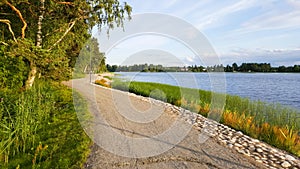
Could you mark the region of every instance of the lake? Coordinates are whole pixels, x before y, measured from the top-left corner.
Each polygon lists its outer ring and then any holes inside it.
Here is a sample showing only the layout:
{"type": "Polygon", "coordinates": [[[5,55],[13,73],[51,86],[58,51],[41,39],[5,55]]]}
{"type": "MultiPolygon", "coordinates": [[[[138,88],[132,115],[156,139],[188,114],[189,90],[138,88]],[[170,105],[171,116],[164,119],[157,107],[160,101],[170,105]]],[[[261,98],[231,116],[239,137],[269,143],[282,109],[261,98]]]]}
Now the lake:
{"type": "Polygon", "coordinates": [[[122,75],[117,78],[126,79],[131,81],[152,82],[160,83],[184,87],[194,88],[215,91],[225,93],[232,95],[237,95],[242,97],[246,97],[252,100],[259,100],[271,103],[279,103],[283,105],[289,106],[300,110],[300,73],[203,73],[181,72],[153,73],[137,72],[117,72],[115,73],[122,75]]]}

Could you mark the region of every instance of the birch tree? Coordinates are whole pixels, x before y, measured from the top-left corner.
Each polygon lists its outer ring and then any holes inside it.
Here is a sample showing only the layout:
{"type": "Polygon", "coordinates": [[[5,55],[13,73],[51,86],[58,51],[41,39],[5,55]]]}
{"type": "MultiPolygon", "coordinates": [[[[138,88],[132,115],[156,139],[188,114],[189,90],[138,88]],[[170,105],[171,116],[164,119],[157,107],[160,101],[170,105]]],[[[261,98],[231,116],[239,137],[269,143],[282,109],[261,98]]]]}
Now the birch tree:
{"type": "Polygon", "coordinates": [[[117,0],[46,0],[0,0],[0,41],[2,53],[0,60],[10,59],[22,62],[28,67],[24,77],[20,77],[22,85],[25,89],[29,89],[33,84],[39,74],[41,77],[55,80],[65,80],[69,78],[74,62],[86,40],[90,38],[89,30],[96,25],[99,29],[105,26],[112,30],[115,26],[122,27],[124,19],[129,18],[132,8],[126,3],[121,3],[117,0]]]}

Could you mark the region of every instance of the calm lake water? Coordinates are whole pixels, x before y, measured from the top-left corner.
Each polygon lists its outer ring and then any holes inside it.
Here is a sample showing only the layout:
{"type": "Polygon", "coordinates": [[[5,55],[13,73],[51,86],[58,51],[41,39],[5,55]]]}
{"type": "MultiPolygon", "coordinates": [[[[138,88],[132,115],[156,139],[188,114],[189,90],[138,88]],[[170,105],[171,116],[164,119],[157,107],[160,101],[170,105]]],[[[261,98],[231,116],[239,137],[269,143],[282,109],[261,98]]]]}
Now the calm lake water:
{"type": "Polygon", "coordinates": [[[152,82],[167,84],[178,86],[201,89],[206,90],[210,90],[249,98],[252,100],[259,100],[271,103],[278,103],[292,107],[300,110],[300,73],[209,73],[194,73],[178,72],[156,73],[128,72],[117,72],[117,74],[120,74],[119,78],[126,79],[131,81],[152,82]]]}

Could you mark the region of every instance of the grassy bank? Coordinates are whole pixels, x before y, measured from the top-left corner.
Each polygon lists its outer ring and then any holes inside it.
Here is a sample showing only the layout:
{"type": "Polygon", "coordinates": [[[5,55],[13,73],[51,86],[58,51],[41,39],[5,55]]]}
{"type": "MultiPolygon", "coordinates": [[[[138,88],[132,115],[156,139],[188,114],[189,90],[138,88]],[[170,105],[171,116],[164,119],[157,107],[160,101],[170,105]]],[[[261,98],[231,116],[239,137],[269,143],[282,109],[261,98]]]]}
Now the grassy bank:
{"type": "MultiPolygon", "coordinates": [[[[222,114],[220,122],[233,128],[239,130],[252,137],[266,142],[274,146],[292,153],[300,157],[300,138],[299,134],[300,130],[300,112],[277,104],[270,104],[258,101],[251,101],[248,99],[235,96],[226,95],[226,103],[224,109],[221,113],[222,114]]],[[[112,85],[113,88],[138,94],[143,96],[150,97],[168,102],[175,105],[180,106],[203,115],[207,117],[210,110],[212,95],[211,91],[206,91],[195,89],[183,88],[163,84],[143,82],[123,82],[119,80],[115,80],[112,85]]]]}
{"type": "MultiPolygon", "coordinates": [[[[73,106],[72,91],[66,87],[59,84],[55,84],[48,82],[39,81],[35,83],[31,90],[23,92],[19,92],[7,90],[0,90],[0,98],[3,98],[0,104],[0,168],[80,168],[85,161],[89,152],[89,147],[91,143],[90,139],[86,135],[77,119],[77,117],[73,106]]],[[[82,103],[80,110],[87,111],[85,102],[79,94],[75,94],[76,99],[82,103]]]]}

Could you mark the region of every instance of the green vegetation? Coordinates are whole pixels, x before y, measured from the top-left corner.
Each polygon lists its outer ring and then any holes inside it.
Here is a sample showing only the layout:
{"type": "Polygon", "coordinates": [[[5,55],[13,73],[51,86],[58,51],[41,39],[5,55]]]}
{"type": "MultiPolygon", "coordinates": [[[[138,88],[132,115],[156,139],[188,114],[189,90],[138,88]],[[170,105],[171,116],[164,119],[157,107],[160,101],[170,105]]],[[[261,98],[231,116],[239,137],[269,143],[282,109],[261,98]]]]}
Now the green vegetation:
{"type": "Polygon", "coordinates": [[[107,64],[106,67],[109,72],[174,72],[187,71],[189,70],[185,67],[176,66],[172,67],[165,67],[161,65],[147,64],[136,64],[129,66],[123,65],[117,66],[119,65],[112,65],[107,64]]]}
{"type": "MultiPolygon", "coordinates": [[[[300,137],[298,134],[300,131],[300,112],[296,110],[281,106],[258,101],[251,101],[248,99],[237,96],[226,95],[226,104],[224,108],[220,122],[233,128],[241,131],[250,136],[266,142],[277,147],[288,151],[300,157],[300,137]]],[[[175,105],[180,106],[203,115],[207,118],[209,111],[216,112],[221,110],[210,110],[212,96],[212,92],[195,89],[184,88],[162,84],[143,82],[126,82],[115,79],[112,85],[113,88],[138,94],[147,97],[152,97],[156,99],[166,101],[175,105]],[[198,95],[194,93],[200,93],[198,95]]]]}
{"type": "Polygon", "coordinates": [[[105,76],[103,77],[110,80],[114,79],[110,76],[105,76]]]}
{"type": "MultiPolygon", "coordinates": [[[[83,165],[89,152],[89,148],[91,141],[82,128],[78,120],[73,106],[72,91],[65,86],[42,81],[38,81],[31,89],[24,92],[18,92],[9,90],[1,91],[0,95],[1,99],[0,108],[0,168],[78,168],[83,165]]],[[[79,94],[75,93],[76,100],[80,103],[80,111],[86,112],[87,108],[85,102],[79,94]]]]}
{"type": "MultiPolygon", "coordinates": [[[[74,0],[67,2],[60,0],[51,1],[39,0],[2,0],[0,3],[0,35],[0,49],[1,73],[0,88],[11,86],[16,87],[22,86],[25,90],[31,88],[36,78],[41,77],[58,81],[67,80],[71,78],[71,74],[81,49],[85,49],[87,40],[91,37],[90,31],[95,25],[99,28],[106,27],[108,31],[117,26],[123,27],[123,22],[128,15],[129,20],[132,9],[126,2],[121,3],[117,0],[104,1],[100,0],[74,0]],[[5,61],[4,65],[2,65],[2,61],[5,61]]],[[[90,46],[92,55],[96,53],[96,47],[93,42],[90,46]]],[[[100,56],[97,55],[93,61],[101,61],[100,56]]]]}
{"type": "Polygon", "coordinates": [[[96,25],[100,30],[104,25],[107,31],[115,27],[122,27],[126,17],[130,18],[131,8],[126,2],[121,3],[117,0],[104,1],[100,0],[74,0],[70,1],[58,0],[53,1],[37,0],[1,0],[0,5],[0,110],[0,168],[81,168],[83,163],[86,159],[89,151],[89,146],[91,142],[84,132],[77,118],[73,105],[73,95],[76,104],[81,106],[78,111],[86,112],[87,108],[84,101],[78,94],[72,95],[71,90],[59,84],[60,82],[71,78],[71,73],[75,72],[73,78],[85,77],[84,69],[101,71],[105,71],[105,57],[99,51],[98,44],[95,39],[88,40],[91,36],[91,29],[96,25]],[[81,63],[78,69],[74,68],[79,55],[81,63]],[[88,68],[89,65],[90,61],[92,61],[92,67],[88,68]]]}
{"type": "Polygon", "coordinates": [[[110,88],[111,87],[107,82],[105,79],[100,79],[102,80],[96,80],[95,83],[96,84],[106,87],[110,88]]]}
{"type": "Polygon", "coordinates": [[[75,65],[73,75],[80,74],[87,74],[91,72],[95,73],[99,73],[106,72],[105,58],[104,53],[100,53],[99,49],[99,45],[97,40],[96,38],[92,38],[85,44],[86,46],[81,51],[75,65]]]}
{"type": "Polygon", "coordinates": [[[79,73],[73,73],[72,75],[72,79],[78,79],[86,77],[88,74],[77,72],[79,73]]]}

